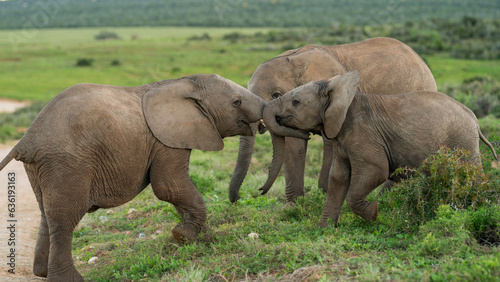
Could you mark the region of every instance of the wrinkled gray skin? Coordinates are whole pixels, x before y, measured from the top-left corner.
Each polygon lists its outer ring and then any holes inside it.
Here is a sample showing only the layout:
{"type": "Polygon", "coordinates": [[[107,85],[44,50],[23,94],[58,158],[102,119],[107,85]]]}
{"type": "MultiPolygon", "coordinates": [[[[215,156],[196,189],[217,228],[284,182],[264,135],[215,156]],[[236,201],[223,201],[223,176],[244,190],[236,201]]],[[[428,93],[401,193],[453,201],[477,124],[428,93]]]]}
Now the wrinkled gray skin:
{"type": "MultiPolygon", "coordinates": [[[[350,70],[359,70],[361,78],[359,86],[360,91],[366,93],[389,95],[420,90],[437,91],[436,83],[430,70],[423,60],[408,46],[394,39],[386,38],[374,38],[356,43],[334,46],[308,45],[298,49],[288,51],[260,65],[256,70],[248,84],[250,91],[256,94],[268,102],[301,85],[343,74],[350,70]]],[[[275,146],[277,153],[269,172],[269,177],[266,183],[261,189],[264,194],[270,189],[280,170],[284,159],[285,167],[286,193],[287,201],[292,202],[298,197],[304,195],[304,175],[307,140],[292,138],[286,138],[281,146],[275,146]]],[[[241,136],[238,159],[230,185],[229,191],[230,201],[235,202],[239,197],[239,190],[247,172],[251,160],[255,136],[245,137],[241,136]]],[[[328,186],[328,179],[329,169],[332,159],[332,143],[324,138],[324,150],[323,163],[318,184],[325,192],[328,186]]]]}
{"type": "Polygon", "coordinates": [[[188,169],[191,149],[215,151],[223,149],[224,144],[222,138],[235,135],[253,135],[250,125],[261,118],[265,101],[235,83],[216,75],[196,75],[176,80],[168,80],[135,87],[124,87],[89,84],[78,84],[65,90],[54,98],[39,114],[21,140],[0,164],[0,170],[14,158],[23,162],[41,210],[41,220],[38,239],[35,251],[34,275],[47,277],[49,281],[83,281],[82,277],[75,269],[71,255],[72,232],[85,213],[99,209],[119,206],[131,200],[150,183],[155,195],[161,200],[172,203],[182,217],[182,221],[171,231],[178,242],[195,240],[199,232],[205,230],[206,210],[203,198],[189,178],[188,169]]]}
{"type": "Polygon", "coordinates": [[[494,157],[498,159],[494,149],[481,133],[477,119],[470,109],[442,93],[429,91],[421,91],[398,95],[379,95],[357,94],[359,76],[357,72],[350,72],[345,75],[335,77],[328,81],[312,82],[291,91],[282,97],[269,103],[265,108],[263,115],[266,126],[274,135],[307,138],[308,132],[321,133],[333,143],[334,157],[331,168],[329,183],[323,214],[319,225],[324,227],[328,225],[329,218],[337,223],[345,198],[351,210],[369,222],[376,219],[378,212],[378,203],[366,201],[366,196],[389,177],[399,167],[417,168],[425,158],[438,151],[442,145],[452,148],[462,148],[471,152],[471,159],[480,164],[479,138],[492,150],[494,157]]]}

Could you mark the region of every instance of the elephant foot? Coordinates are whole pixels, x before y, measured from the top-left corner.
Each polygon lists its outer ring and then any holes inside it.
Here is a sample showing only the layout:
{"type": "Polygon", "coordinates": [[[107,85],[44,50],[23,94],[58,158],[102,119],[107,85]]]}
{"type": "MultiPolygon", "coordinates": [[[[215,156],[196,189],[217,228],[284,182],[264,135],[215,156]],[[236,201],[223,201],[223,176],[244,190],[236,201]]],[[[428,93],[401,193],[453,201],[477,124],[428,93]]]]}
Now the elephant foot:
{"type": "Polygon", "coordinates": [[[47,267],[47,265],[45,264],[35,263],[33,267],[33,274],[36,276],[46,278],[48,274],[47,267]]]}
{"type": "Polygon", "coordinates": [[[172,231],[173,236],[176,241],[182,244],[189,242],[193,242],[196,241],[199,231],[200,230],[191,226],[183,225],[177,225],[172,231]]]}
{"type": "Polygon", "coordinates": [[[47,281],[50,282],[63,282],[67,281],[82,282],[85,280],[83,278],[73,266],[73,269],[62,274],[57,274],[59,273],[53,274],[49,272],[49,275],[47,277],[47,281]]]}
{"type": "Polygon", "coordinates": [[[376,202],[369,202],[366,207],[363,215],[361,215],[367,222],[371,222],[375,221],[378,215],[378,203],[376,202]]]}
{"type": "MultiPolygon", "coordinates": [[[[329,225],[329,221],[327,217],[326,219],[322,219],[318,222],[317,226],[324,228],[328,227],[329,225]]],[[[333,221],[334,227],[337,227],[338,225],[337,221],[333,221]]]]}

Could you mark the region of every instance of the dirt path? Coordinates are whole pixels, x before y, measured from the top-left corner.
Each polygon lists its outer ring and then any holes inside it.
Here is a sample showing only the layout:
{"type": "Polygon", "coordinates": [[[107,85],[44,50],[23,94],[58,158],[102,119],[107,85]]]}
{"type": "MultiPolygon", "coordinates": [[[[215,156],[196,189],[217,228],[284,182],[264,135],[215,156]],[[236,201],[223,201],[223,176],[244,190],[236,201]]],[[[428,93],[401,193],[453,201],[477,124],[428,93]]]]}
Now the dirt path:
{"type": "Polygon", "coordinates": [[[24,107],[28,105],[28,103],[26,102],[11,100],[4,99],[0,99],[0,112],[13,112],[18,109],[24,107]]]}
{"type": "MultiPolygon", "coordinates": [[[[32,273],[34,251],[40,219],[40,211],[27,176],[22,163],[14,160],[9,163],[0,173],[0,277],[0,281],[42,281],[45,279],[36,278],[32,273]],[[9,218],[8,205],[8,173],[15,173],[15,216],[16,222],[8,222],[9,218]],[[11,248],[15,248],[15,275],[8,272],[11,267],[7,263],[11,260],[6,256],[11,256],[11,248]],[[9,241],[12,235],[9,229],[11,224],[15,224],[14,241],[9,241]],[[9,246],[9,243],[15,242],[15,246],[9,246]]],[[[0,100],[0,112],[12,112],[21,107],[25,106],[26,103],[7,100],[0,100]]],[[[0,160],[3,159],[17,142],[11,142],[8,144],[0,144],[0,160]]]]}

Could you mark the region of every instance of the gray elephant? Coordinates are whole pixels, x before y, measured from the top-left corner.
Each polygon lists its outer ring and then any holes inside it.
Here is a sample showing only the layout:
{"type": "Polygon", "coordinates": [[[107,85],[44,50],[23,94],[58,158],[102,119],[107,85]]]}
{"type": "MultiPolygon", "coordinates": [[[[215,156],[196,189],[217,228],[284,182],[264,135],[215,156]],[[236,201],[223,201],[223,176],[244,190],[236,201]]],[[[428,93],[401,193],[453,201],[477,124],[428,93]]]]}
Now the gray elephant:
{"type": "Polygon", "coordinates": [[[172,203],[182,217],[182,221],[172,231],[174,238],[179,242],[195,240],[199,232],[205,230],[206,208],[202,197],[189,178],[188,169],[191,149],[214,151],[221,150],[224,145],[222,138],[235,135],[252,135],[254,130],[249,126],[261,119],[265,101],[237,84],[217,75],[197,75],[175,80],[168,80],[135,87],[124,87],[89,84],[78,84],[65,90],[54,98],[38,115],[24,136],[0,164],[0,170],[14,158],[23,162],[42,214],[34,262],[34,275],[47,277],[49,281],[79,281],[83,279],[74,266],[71,255],[72,232],[85,213],[121,205],[131,200],[150,183],[157,198],[172,203]]]}
{"type": "Polygon", "coordinates": [[[366,201],[366,196],[389,177],[399,167],[417,168],[428,156],[438,151],[441,145],[453,148],[462,148],[471,152],[471,159],[480,163],[479,138],[492,150],[494,158],[498,159],[496,152],[480,131],[478,121],[473,112],[462,104],[442,93],[429,91],[423,91],[397,95],[373,95],[357,93],[359,74],[354,71],[331,79],[306,84],[269,103],[265,108],[263,114],[265,124],[272,134],[279,135],[274,138],[282,139],[286,136],[307,139],[310,132],[322,134],[333,142],[334,158],[331,168],[327,195],[320,226],[326,226],[329,218],[337,223],[345,198],[351,210],[369,222],[376,219],[378,212],[378,203],[366,201]]]}
{"type": "MultiPolygon", "coordinates": [[[[411,48],[397,40],[389,38],[374,38],[356,43],[334,46],[307,45],[301,48],[288,51],[260,65],[256,70],[248,84],[250,91],[256,94],[268,102],[301,85],[314,81],[331,78],[336,75],[343,74],[351,70],[359,70],[361,78],[359,86],[361,92],[376,94],[389,95],[421,90],[437,91],[437,87],[431,71],[426,64],[411,48]]],[[[292,202],[299,196],[304,195],[304,176],[307,140],[292,138],[287,138],[281,146],[273,146],[278,150],[280,159],[273,159],[273,163],[280,162],[284,157],[285,169],[286,193],[287,201],[292,202]]],[[[240,137],[239,153],[238,159],[230,185],[229,190],[230,201],[234,202],[239,199],[239,190],[248,170],[256,136],[240,137]]],[[[326,192],[328,185],[328,174],[332,159],[332,145],[330,141],[324,138],[324,149],[323,162],[318,184],[326,192]]],[[[269,176],[267,181],[261,189],[265,193],[270,189],[282,166],[273,165],[276,171],[269,171],[269,176]]]]}

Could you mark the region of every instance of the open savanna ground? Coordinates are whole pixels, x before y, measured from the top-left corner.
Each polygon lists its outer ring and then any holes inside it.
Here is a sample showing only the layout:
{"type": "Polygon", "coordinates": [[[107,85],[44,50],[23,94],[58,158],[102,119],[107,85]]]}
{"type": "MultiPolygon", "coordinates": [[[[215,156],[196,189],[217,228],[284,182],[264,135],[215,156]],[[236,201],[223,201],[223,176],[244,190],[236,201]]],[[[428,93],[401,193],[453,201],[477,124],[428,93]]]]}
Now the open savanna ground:
{"type": "MultiPolygon", "coordinates": [[[[489,151],[483,149],[483,163],[486,176],[477,176],[478,168],[457,162],[454,153],[443,152],[427,166],[443,168],[435,173],[445,176],[426,179],[421,177],[409,184],[402,183],[400,188],[430,186],[444,190],[451,185],[462,190],[449,193],[457,198],[479,191],[471,202],[478,204],[464,209],[440,207],[440,200],[429,201],[436,209],[431,218],[415,222],[408,219],[399,205],[403,202],[397,195],[389,193],[379,197],[376,190],[370,197],[380,203],[379,219],[372,223],[367,223],[344,207],[338,227],[320,228],[316,226],[322,211],[325,195],[316,187],[322,156],[322,139],[315,135],[308,146],[305,184],[306,196],[299,199],[297,205],[285,205],[284,181],[281,175],[267,196],[260,196],[258,189],[265,181],[272,152],[269,134],[258,135],[250,171],[241,189],[242,198],[235,205],[228,201],[228,186],[236,162],[238,137],[225,138],[225,148],[219,152],[192,151],[190,170],[191,178],[204,197],[208,211],[208,231],[195,243],[178,245],[169,231],[181,220],[172,205],[156,199],[150,188],[146,188],[136,199],[122,206],[86,215],[75,231],[73,238],[73,257],[78,269],[88,281],[131,280],[164,281],[237,280],[311,280],[331,281],[336,279],[383,280],[496,280],[500,275],[499,229],[500,221],[498,198],[493,197],[498,190],[500,172],[489,151]],[[96,263],[88,264],[90,257],[100,257],[96,263]],[[249,238],[249,233],[258,233],[258,238],[249,238]]],[[[245,86],[259,64],[278,55],[288,46],[296,46],[285,40],[257,40],[279,35],[281,30],[262,28],[200,28],[132,27],[128,28],[99,28],[0,30],[0,97],[32,102],[32,106],[11,114],[0,114],[0,140],[20,138],[25,129],[44,104],[67,87],[84,82],[128,86],[132,86],[199,73],[216,73],[245,86]],[[95,40],[104,30],[117,35],[117,39],[95,40]]],[[[494,93],[489,96],[491,108],[480,121],[496,149],[500,153],[498,112],[498,81],[500,66],[497,60],[468,60],[454,58],[445,52],[422,55],[434,73],[440,92],[449,92],[472,106],[477,104],[466,88],[470,86],[480,92],[494,93]]],[[[408,197],[418,196],[399,192],[408,197]]]]}

